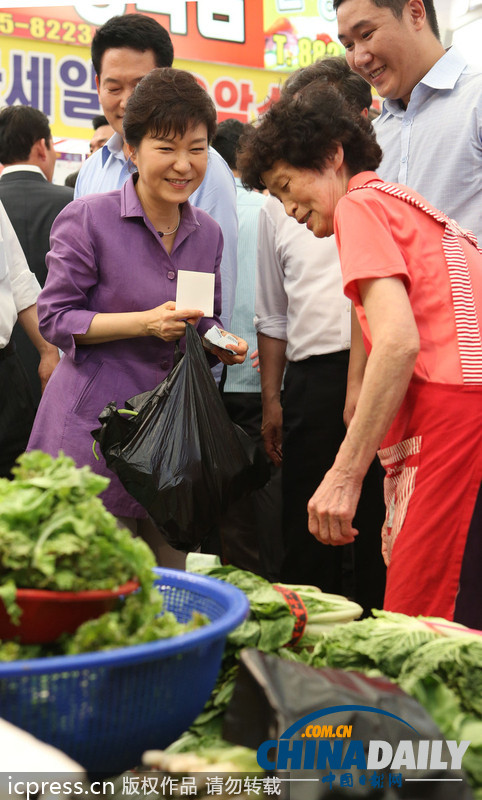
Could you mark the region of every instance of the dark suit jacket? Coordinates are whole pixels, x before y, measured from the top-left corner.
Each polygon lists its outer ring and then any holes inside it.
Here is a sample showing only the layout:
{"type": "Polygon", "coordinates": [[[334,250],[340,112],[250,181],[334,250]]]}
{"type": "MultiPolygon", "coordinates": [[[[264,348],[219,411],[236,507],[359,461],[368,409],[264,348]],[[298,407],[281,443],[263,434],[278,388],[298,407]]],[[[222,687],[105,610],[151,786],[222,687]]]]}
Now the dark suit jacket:
{"type": "MultiPolygon", "coordinates": [[[[8,174],[1,174],[0,179],[0,199],[14,228],[24,252],[30,268],[35,274],[41,286],[45,283],[47,272],[45,257],[50,248],[49,241],[51,225],[58,214],[73,198],[73,188],[51,184],[41,174],[27,170],[19,170],[8,174]]],[[[36,405],[40,398],[40,384],[37,372],[39,360],[38,354],[21,327],[16,324],[13,337],[21,360],[27,372],[36,405]]]]}

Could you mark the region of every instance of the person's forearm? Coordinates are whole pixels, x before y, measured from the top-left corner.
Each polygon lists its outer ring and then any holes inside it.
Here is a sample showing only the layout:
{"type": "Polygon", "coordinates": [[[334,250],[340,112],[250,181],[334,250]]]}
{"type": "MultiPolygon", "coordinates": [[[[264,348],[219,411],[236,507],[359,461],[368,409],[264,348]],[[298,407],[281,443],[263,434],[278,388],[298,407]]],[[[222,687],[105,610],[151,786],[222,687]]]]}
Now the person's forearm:
{"type": "Polygon", "coordinates": [[[153,336],[166,341],[175,341],[185,335],[186,321],[196,326],[203,314],[201,310],[193,309],[177,309],[174,301],[167,301],[161,305],[145,311],[118,313],[99,313],[94,315],[86,334],[73,334],[76,344],[85,345],[98,344],[117,340],[153,336]]]}
{"type": "Polygon", "coordinates": [[[28,336],[40,355],[40,360],[38,370],[42,394],[50,377],[60,360],[58,348],[44,339],[40,333],[38,323],[37,308],[35,304],[18,313],[18,319],[28,336]]]}
{"type": "Polygon", "coordinates": [[[364,381],[355,413],[331,469],[325,475],[308,503],[308,528],[317,539],[325,544],[338,545],[345,544],[353,541],[358,532],[352,526],[364,478],[402,402],[412,375],[416,357],[415,351],[382,339],[380,344],[373,347],[368,358],[364,381]]]}
{"type": "Polygon", "coordinates": [[[283,414],[281,404],[281,389],[286,359],[285,353],[287,341],[271,338],[258,332],[257,338],[260,366],[262,405],[262,418],[261,433],[266,453],[275,466],[279,467],[282,462],[282,436],[283,414]]]}
{"type": "Polygon", "coordinates": [[[18,313],[18,320],[25,331],[30,340],[41,356],[51,354],[49,353],[57,352],[57,348],[43,338],[39,330],[39,327],[36,303],[18,313]]]}
{"type": "Polygon", "coordinates": [[[86,345],[98,344],[106,342],[129,338],[136,338],[148,335],[147,331],[146,316],[146,312],[127,312],[123,313],[101,313],[97,314],[93,317],[89,328],[85,334],[74,334],[75,344],[86,345]]]}
{"type": "Polygon", "coordinates": [[[275,402],[280,402],[280,395],[286,361],[286,356],[285,354],[287,342],[284,340],[272,338],[258,332],[257,337],[260,367],[261,390],[263,405],[275,402]]]}
{"type": "Polygon", "coordinates": [[[367,362],[363,383],[354,415],[335,461],[335,467],[343,466],[356,476],[364,476],[368,469],[393,421],[406,393],[413,371],[417,355],[416,350],[405,346],[403,342],[396,343],[386,340],[373,347],[367,362]]]}
{"type": "Polygon", "coordinates": [[[351,342],[349,363],[347,379],[347,387],[344,412],[343,416],[346,427],[348,427],[355,411],[364,377],[364,373],[367,361],[367,355],[363,340],[362,332],[354,306],[352,303],[351,316],[351,342]]]}
{"type": "Polygon", "coordinates": [[[339,545],[354,541],[358,531],[352,526],[364,478],[405,397],[413,372],[420,347],[418,328],[404,284],[399,278],[385,278],[359,281],[358,286],[370,333],[372,345],[364,373],[363,382],[354,414],[332,467],[325,475],[308,503],[308,526],[311,533],[324,544],[339,545]]]}
{"type": "Polygon", "coordinates": [[[411,378],[420,348],[420,338],[410,302],[403,282],[396,278],[360,281],[359,289],[372,340],[372,346],[364,371],[363,381],[354,414],[335,462],[335,467],[342,467],[350,475],[357,478],[364,477],[404,398],[411,378]]]}

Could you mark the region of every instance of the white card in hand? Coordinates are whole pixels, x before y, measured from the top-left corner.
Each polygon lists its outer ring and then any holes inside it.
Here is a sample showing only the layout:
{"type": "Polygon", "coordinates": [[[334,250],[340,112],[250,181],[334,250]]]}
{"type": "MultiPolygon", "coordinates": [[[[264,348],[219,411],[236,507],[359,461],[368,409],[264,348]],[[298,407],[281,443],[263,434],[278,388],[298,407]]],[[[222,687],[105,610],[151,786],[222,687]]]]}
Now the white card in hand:
{"type": "Polygon", "coordinates": [[[214,311],[214,299],[215,277],[214,273],[208,273],[185,270],[178,270],[177,276],[176,310],[189,309],[203,311],[206,317],[213,317],[214,311]]]}

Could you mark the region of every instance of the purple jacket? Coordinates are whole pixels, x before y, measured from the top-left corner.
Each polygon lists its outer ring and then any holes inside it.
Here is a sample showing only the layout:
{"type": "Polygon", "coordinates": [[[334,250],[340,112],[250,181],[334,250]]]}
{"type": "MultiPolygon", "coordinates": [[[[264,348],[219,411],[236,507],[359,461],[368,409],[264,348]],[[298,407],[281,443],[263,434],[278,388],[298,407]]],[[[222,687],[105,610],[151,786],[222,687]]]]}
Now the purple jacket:
{"type": "Polygon", "coordinates": [[[208,214],[186,202],[183,206],[181,222],[171,253],[167,253],[160,236],[144,213],[131,177],[120,190],[83,197],[69,204],[58,216],[51,229],[51,249],[47,256],[48,277],[37,303],[41,334],[50,342],[58,346],[64,354],[48,383],[39,407],[27,449],[40,449],[55,456],[62,450],[73,458],[79,467],[88,464],[94,471],[110,478],[111,483],[101,497],[108,509],[117,516],[146,517],[146,512],[125,490],[118,479],[106,466],[103,457],[97,462],[93,456],[91,431],[99,426],[98,416],[108,402],[115,401],[120,408],[129,397],[154,388],[173,368],[174,343],[151,337],[128,339],[94,345],[75,345],[73,334],[85,334],[95,313],[137,311],[150,309],[176,298],[177,269],[215,273],[214,318],[202,318],[197,327],[201,336],[214,324],[220,325],[221,299],[220,265],[223,243],[221,228],[208,214]]]}

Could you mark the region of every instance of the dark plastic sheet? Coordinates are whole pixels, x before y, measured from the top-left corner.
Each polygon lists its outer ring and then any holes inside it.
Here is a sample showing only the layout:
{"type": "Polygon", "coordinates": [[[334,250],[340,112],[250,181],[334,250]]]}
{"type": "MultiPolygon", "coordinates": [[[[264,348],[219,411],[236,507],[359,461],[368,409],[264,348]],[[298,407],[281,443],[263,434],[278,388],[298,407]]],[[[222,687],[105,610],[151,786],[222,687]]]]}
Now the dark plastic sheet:
{"type": "MultiPolygon", "coordinates": [[[[228,741],[256,749],[266,740],[276,740],[305,716],[321,711],[314,723],[353,726],[352,739],[362,741],[366,753],[371,740],[388,742],[395,753],[401,741],[412,740],[416,749],[420,740],[444,740],[444,736],[430,716],[418,702],[384,677],[371,677],[356,672],[330,668],[316,669],[301,663],[292,662],[252,649],[244,649],[241,654],[235,689],[224,718],[223,737],[228,741]],[[322,711],[342,706],[343,710],[321,716],[322,711]]],[[[397,800],[403,798],[414,800],[473,800],[473,794],[461,771],[420,769],[408,770],[403,767],[394,771],[402,773],[402,786],[390,785],[390,768],[380,769],[379,785],[372,785],[370,773],[364,783],[360,782],[361,771],[354,767],[352,786],[343,786],[340,780],[346,769],[291,769],[290,800],[352,799],[375,800],[397,800]],[[335,776],[331,786],[324,777],[331,771],[335,776]]],[[[305,741],[305,724],[288,739],[305,741]]],[[[444,742],[442,754],[450,765],[449,753],[444,742]]],[[[344,747],[348,747],[351,740],[347,739],[344,747]]]]}

